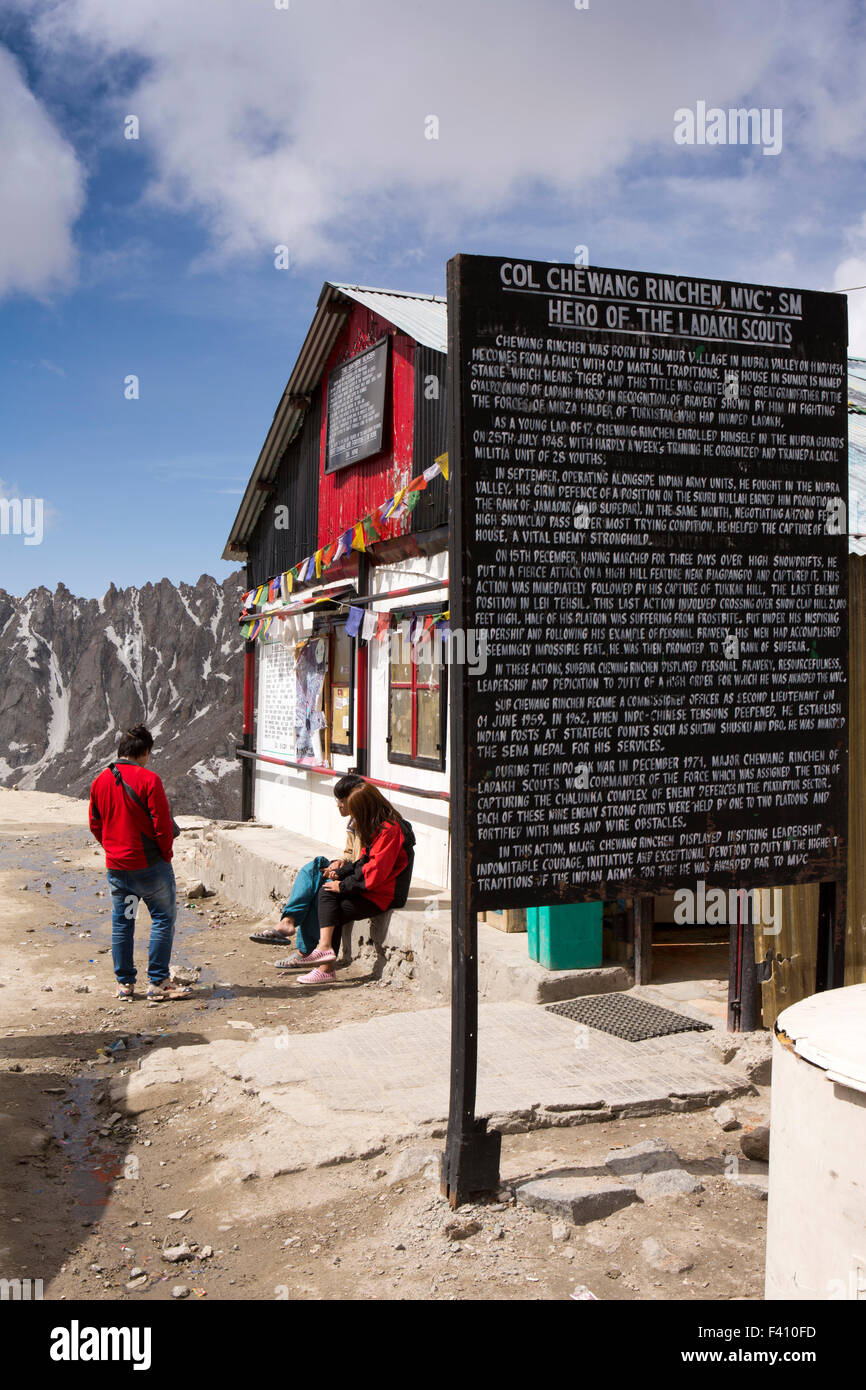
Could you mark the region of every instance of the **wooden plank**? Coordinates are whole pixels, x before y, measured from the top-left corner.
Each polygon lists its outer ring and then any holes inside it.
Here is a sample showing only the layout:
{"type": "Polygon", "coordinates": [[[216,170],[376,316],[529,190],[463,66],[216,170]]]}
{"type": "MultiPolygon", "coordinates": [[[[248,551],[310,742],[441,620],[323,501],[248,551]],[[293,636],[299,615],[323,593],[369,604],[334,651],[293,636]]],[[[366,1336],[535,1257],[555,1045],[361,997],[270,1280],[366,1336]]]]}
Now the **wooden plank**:
{"type": "Polygon", "coordinates": [[[866,680],[863,673],[866,660],[866,556],[852,555],[849,559],[850,722],[849,727],[850,766],[849,837],[845,959],[844,984],[866,983],[866,680]]]}
{"type": "Polygon", "coordinates": [[[763,982],[761,988],[763,1026],[771,1029],[779,1012],[815,992],[817,948],[819,884],[811,884],[775,890],[778,915],[779,934],[772,934],[759,925],[754,934],[756,961],[772,968],[771,978],[763,982]]]}
{"type": "MultiPolygon", "coordinates": [[[[848,879],[845,893],[837,891],[837,910],[845,920],[844,985],[866,983],[866,675],[866,556],[849,556],[849,744],[848,879]]],[[[782,929],[776,937],[755,931],[755,959],[772,967],[773,977],[762,985],[764,1027],[772,1027],[779,1011],[815,992],[819,912],[819,886],[814,884],[778,890],[782,901],[782,929]]]]}
{"type": "Polygon", "coordinates": [[[652,978],[652,940],[655,902],[653,896],[639,896],[634,899],[634,985],[650,983],[652,978]]]}

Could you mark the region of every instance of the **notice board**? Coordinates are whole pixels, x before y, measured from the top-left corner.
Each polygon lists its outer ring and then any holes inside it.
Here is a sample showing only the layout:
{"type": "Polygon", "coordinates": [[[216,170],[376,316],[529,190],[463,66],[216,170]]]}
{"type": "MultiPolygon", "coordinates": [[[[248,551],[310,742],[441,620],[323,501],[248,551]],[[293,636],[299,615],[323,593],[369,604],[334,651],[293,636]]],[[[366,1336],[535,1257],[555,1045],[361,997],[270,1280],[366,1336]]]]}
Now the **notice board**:
{"type": "Polygon", "coordinates": [[[756,887],[841,878],[847,830],[847,569],[846,306],[840,295],[678,276],[459,255],[448,266],[452,626],[487,634],[486,670],[452,670],[452,801],[458,862],[465,863],[470,904],[475,910],[675,891],[698,880],[720,887],[756,887]]]}
{"type": "Polygon", "coordinates": [[[385,409],[390,337],[386,337],[330,372],[328,381],[326,473],[333,472],[381,452],[384,446],[385,409]]]}

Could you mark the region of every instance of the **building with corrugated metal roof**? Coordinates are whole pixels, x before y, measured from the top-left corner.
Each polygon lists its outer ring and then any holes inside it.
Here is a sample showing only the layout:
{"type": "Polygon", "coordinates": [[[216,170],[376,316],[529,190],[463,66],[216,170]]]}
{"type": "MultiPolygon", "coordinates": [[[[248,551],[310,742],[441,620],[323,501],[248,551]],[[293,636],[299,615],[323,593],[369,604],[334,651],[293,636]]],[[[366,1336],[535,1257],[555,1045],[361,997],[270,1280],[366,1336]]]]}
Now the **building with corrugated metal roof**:
{"type": "Polygon", "coordinates": [[[223,558],[246,562],[247,571],[254,643],[247,643],[247,696],[245,707],[246,812],[340,849],[345,833],[332,794],[335,775],[355,770],[378,784],[416,830],[416,877],[444,886],[448,877],[447,668],[442,660],[442,634],[447,634],[447,480],[434,461],[446,451],[446,304],[443,298],[327,282],[242,499],[223,558]],[[351,633],[359,611],[367,617],[367,630],[351,633]]]}

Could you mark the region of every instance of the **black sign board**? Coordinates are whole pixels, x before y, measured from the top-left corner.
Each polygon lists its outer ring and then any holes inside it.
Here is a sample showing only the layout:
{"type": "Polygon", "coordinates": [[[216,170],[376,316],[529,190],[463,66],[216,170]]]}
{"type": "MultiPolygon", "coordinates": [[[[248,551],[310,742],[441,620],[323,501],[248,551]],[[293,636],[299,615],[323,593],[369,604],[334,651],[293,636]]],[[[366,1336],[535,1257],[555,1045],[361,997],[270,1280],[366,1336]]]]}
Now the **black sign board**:
{"type": "Polygon", "coordinates": [[[386,337],[333,370],[328,377],[326,473],[330,473],[380,453],[383,447],[386,389],[387,385],[390,337],[386,337]]]}
{"type": "Polygon", "coordinates": [[[466,865],[468,910],[671,892],[699,881],[725,890],[841,878],[847,834],[847,571],[846,309],[843,295],[488,257],[458,256],[448,266],[452,627],[487,635],[486,670],[456,665],[452,673],[454,865],[466,865]]]}

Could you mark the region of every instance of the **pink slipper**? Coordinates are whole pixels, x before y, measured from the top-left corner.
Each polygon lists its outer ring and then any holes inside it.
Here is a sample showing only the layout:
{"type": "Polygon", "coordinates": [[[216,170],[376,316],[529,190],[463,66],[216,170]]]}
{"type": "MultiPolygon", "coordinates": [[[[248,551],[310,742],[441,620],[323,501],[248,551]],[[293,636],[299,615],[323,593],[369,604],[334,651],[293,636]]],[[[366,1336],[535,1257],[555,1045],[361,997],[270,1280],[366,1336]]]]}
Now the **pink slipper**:
{"type": "Polygon", "coordinates": [[[304,962],[314,963],[336,961],[336,954],[332,948],[317,948],[304,957],[304,962]]]}
{"type": "Polygon", "coordinates": [[[336,982],[334,973],[327,973],[319,969],[316,969],[304,975],[297,976],[295,983],[305,985],[331,985],[336,982]]]}

